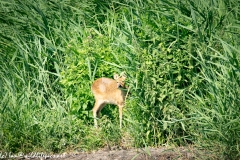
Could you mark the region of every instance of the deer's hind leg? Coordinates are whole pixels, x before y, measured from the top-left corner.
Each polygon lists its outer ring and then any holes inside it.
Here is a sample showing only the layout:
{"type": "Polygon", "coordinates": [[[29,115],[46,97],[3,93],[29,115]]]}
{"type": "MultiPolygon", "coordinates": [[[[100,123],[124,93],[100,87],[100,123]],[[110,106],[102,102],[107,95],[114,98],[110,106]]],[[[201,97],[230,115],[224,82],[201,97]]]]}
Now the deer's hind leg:
{"type": "Polygon", "coordinates": [[[105,103],[101,101],[96,101],[94,106],[93,109],[94,124],[95,127],[97,128],[98,127],[97,122],[97,118],[100,118],[100,113],[102,109],[105,105],[105,103]]]}
{"type": "Polygon", "coordinates": [[[119,116],[120,124],[120,128],[122,128],[122,116],[123,106],[121,105],[117,106],[119,107],[119,116]]]}

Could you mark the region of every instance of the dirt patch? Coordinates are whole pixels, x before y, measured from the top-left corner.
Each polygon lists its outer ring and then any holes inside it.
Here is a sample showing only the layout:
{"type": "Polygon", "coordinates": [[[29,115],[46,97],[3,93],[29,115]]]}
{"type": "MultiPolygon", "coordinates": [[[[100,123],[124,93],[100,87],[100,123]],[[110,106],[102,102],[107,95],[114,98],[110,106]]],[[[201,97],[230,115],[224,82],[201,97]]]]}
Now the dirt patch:
{"type": "Polygon", "coordinates": [[[79,153],[66,153],[61,156],[63,157],[54,158],[50,158],[48,159],[68,160],[133,160],[165,160],[180,159],[189,160],[198,159],[199,157],[196,153],[191,150],[181,147],[173,149],[171,149],[164,147],[160,147],[162,148],[155,148],[137,149],[133,149],[123,150],[125,149],[117,150],[101,150],[89,153],[83,153],[85,152],[79,153]]]}
{"type": "Polygon", "coordinates": [[[113,148],[105,148],[101,150],[90,152],[89,153],[85,152],[71,152],[60,154],[56,154],[34,153],[30,153],[25,155],[21,154],[16,155],[10,154],[5,154],[5,152],[0,153],[0,160],[3,159],[21,159],[42,160],[46,159],[53,160],[174,160],[178,159],[183,160],[206,159],[215,159],[212,154],[195,149],[191,147],[179,147],[175,148],[163,147],[155,148],[133,149],[124,149],[122,148],[120,149],[116,147],[111,147],[113,148]]]}

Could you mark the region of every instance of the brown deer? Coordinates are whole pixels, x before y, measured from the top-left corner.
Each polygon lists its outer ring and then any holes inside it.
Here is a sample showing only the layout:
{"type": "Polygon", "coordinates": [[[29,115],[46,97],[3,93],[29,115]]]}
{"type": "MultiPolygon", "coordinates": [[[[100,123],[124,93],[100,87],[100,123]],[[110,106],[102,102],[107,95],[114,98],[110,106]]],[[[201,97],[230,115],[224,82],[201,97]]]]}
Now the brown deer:
{"type": "Polygon", "coordinates": [[[93,112],[94,122],[95,127],[97,128],[97,117],[100,118],[100,113],[103,108],[106,104],[114,104],[118,106],[119,108],[120,128],[122,127],[122,110],[124,106],[127,93],[125,87],[126,89],[124,82],[127,76],[123,75],[114,74],[114,79],[106,78],[100,78],[94,81],[91,88],[93,95],[94,93],[95,100],[95,104],[93,108],[93,112]]]}

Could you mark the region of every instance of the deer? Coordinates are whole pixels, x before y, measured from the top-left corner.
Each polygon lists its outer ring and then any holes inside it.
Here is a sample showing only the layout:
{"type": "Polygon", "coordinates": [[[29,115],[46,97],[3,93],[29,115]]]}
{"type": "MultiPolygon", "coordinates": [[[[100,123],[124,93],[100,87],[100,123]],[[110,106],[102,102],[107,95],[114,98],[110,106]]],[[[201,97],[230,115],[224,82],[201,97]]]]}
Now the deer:
{"type": "Polygon", "coordinates": [[[102,77],[94,81],[91,87],[91,90],[93,94],[95,99],[95,103],[93,108],[92,111],[93,111],[94,125],[97,129],[98,127],[97,122],[97,118],[100,118],[100,113],[106,104],[113,104],[118,106],[119,108],[119,114],[120,124],[120,128],[122,128],[122,111],[125,104],[125,99],[127,95],[128,91],[126,89],[125,84],[126,76],[121,74],[120,73],[120,77],[118,74],[114,73],[113,79],[109,78],[102,77]]]}

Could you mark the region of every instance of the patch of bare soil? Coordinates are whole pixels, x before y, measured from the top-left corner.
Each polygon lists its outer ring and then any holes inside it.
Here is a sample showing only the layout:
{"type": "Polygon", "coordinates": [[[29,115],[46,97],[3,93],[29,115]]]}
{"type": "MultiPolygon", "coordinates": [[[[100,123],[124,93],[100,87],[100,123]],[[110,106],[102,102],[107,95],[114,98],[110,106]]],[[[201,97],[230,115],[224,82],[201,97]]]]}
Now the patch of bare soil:
{"type": "Polygon", "coordinates": [[[83,153],[85,152],[79,153],[68,153],[64,154],[60,157],[56,158],[50,158],[48,159],[65,160],[170,160],[174,159],[187,160],[201,159],[192,149],[181,147],[173,149],[171,149],[164,147],[160,147],[162,148],[153,148],[137,149],[133,149],[123,150],[125,149],[117,150],[101,150],[89,153],[83,153]]]}

